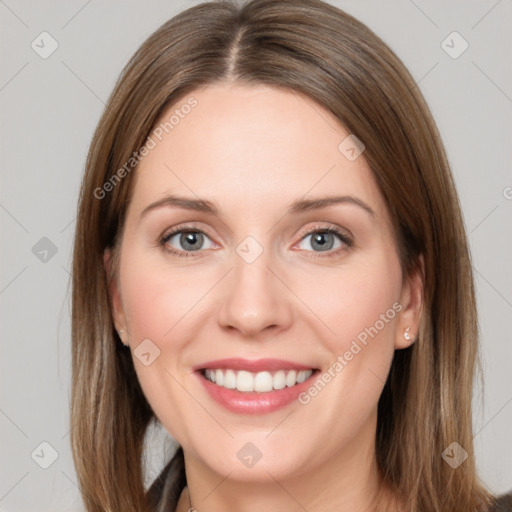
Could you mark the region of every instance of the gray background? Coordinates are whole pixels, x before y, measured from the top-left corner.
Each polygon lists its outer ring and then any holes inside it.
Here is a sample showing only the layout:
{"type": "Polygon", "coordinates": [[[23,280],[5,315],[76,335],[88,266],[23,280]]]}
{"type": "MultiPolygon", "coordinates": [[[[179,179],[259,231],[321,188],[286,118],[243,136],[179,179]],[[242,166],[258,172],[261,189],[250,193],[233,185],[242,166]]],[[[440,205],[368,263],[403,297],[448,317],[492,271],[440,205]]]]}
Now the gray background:
{"type": "MultiPolygon", "coordinates": [[[[86,152],[94,129],[119,72],[137,47],[163,22],[196,1],[46,1],[0,0],[0,56],[1,163],[0,216],[1,233],[0,290],[1,323],[0,394],[0,512],[47,511],[57,512],[81,510],[69,445],[68,408],[70,393],[69,275],[76,203],[86,152]],[[51,48],[49,36],[39,36],[46,30],[58,44],[58,49],[45,60],[39,54],[51,48]],[[38,44],[38,54],[30,44],[38,44]]],[[[512,489],[512,321],[512,177],[510,161],[512,97],[511,44],[512,0],[434,2],[425,0],[363,1],[331,1],[366,23],[392,47],[409,68],[429,102],[445,142],[461,198],[472,253],[479,304],[485,386],[475,396],[475,441],[477,462],[483,481],[496,493],[512,489]],[[450,33],[457,30],[470,47],[455,59],[464,42],[450,33]]],[[[167,434],[158,430],[149,445],[148,481],[157,473],[166,454],[160,447],[167,434]]]]}

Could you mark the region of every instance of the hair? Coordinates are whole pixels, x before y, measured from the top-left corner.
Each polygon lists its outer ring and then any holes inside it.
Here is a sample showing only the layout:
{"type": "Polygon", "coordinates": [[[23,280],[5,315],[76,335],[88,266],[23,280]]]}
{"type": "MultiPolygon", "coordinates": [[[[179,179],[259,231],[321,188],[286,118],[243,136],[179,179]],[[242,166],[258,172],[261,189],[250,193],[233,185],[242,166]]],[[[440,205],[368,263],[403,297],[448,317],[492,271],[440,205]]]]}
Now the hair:
{"type": "Polygon", "coordinates": [[[186,481],[181,447],[165,470],[172,468],[173,497],[162,492],[164,471],[148,493],[144,485],[144,440],[150,422],[157,420],[139,385],[130,352],[122,344],[114,328],[109,293],[109,280],[117,278],[115,269],[107,276],[102,258],[107,248],[117,252],[136,172],[125,166],[144,145],[162,112],[194,91],[211,83],[262,84],[305,95],[332,113],[346,129],[365,144],[364,156],[390,211],[404,277],[416,269],[423,277],[423,302],[421,323],[416,342],[406,349],[396,351],[378,406],[376,454],[380,474],[415,512],[441,512],[486,510],[495,499],[477,477],[472,437],[472,394],[478,359],[478,326],[471,262],[460,205],[445,151],[432,115],[413,78],[393,51],[365,25],[341,10],[319,0],[253,0],[240,6],[233,2],[216,1],[195,5],[166,22],[143,43],[122,71],[92,139],[79,199],[73,259],[71,444],[80,488],[87,512],[144,512],[173,507],[186,481]],[[469,453],[468,459],[455,470],[441,459],[442,452],[455,440],[469,453]]]}

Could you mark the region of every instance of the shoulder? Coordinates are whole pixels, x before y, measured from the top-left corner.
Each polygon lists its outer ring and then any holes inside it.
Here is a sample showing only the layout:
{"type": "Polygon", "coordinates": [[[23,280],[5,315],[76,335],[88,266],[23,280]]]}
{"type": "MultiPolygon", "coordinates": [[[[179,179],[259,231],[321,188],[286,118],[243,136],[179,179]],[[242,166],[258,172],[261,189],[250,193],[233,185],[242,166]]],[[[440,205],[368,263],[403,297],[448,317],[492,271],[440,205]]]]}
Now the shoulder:
{"type": "Polygon", "coordinates": [[[511,493],[497,497],[494,505],[489,512],[512,512],[512,493],[511,493]]]}

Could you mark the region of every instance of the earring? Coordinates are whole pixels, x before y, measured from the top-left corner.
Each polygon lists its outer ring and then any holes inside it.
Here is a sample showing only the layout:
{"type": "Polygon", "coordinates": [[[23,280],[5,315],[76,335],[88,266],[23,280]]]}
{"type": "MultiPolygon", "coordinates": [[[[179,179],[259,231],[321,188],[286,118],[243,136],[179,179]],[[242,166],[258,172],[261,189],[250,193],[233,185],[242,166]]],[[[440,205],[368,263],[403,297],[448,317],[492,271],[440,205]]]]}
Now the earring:
{"type": "Polygon", "coordinates": [[[128,344],[123,341],[121,334],[125,332],[123,329],[119,329],[118,332],[120,338],[123,344],[123,345],[128,346],[128,344]]]}
{"type": "Polygon", "coordinates": [[[411,338],[409,333],[410,329],[410,327],[407,327],[404,333],[404,338],[408,341],[410,341],[411,338]]]}

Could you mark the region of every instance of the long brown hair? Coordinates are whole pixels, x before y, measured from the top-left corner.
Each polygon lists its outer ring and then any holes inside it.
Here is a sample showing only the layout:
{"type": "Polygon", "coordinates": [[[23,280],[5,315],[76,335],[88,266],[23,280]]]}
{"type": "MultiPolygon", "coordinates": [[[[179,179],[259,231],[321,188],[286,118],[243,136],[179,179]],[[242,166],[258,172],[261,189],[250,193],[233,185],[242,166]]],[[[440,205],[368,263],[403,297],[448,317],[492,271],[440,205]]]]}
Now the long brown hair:
{"type": "MultiPolygon", "coordinates": [[[[319,0],[254,0],[242,5],[217,1],[196,5],[168,21],[145,41],[122,72],[92,139],[80,196],[73,261],[72,370],[71,442],[80,487],[88,512],[143,512],[155,509],[155,500],[145,493],[142,464],[144,436],[150,423],[155,417],[139,385],[129,350],[122,345],[113,326],[108,289],[109,279],[103,267],[104,249],[115,248],[122,230],[137,162],[128,163],[145,143],[162,111],[199,87],[215,82],[232,81],[243,84],[266,84],[305,94],[333,113],[345,127],[365,144],[364,158],[368,161],[392,217],[404,275],[417,267],[420,254],[424,257],[424,302],[420,330],[413,346],[396,352],[378,408],[376,451],[381,475],[415,512],[483,511],[493,498],[477,478],[473,448],[471,400],[477,355],[478,328],[471,263],[460,206],[445,152],[432,116],[416,84],[397,55],[365,25],[344,12],[319,0]],[[470,455],[456,470],[442,460],[442,452],[455,441],[470,455]]],[[[182,489],[185,477],[182,464],[173,476],[182,489]]]]}

